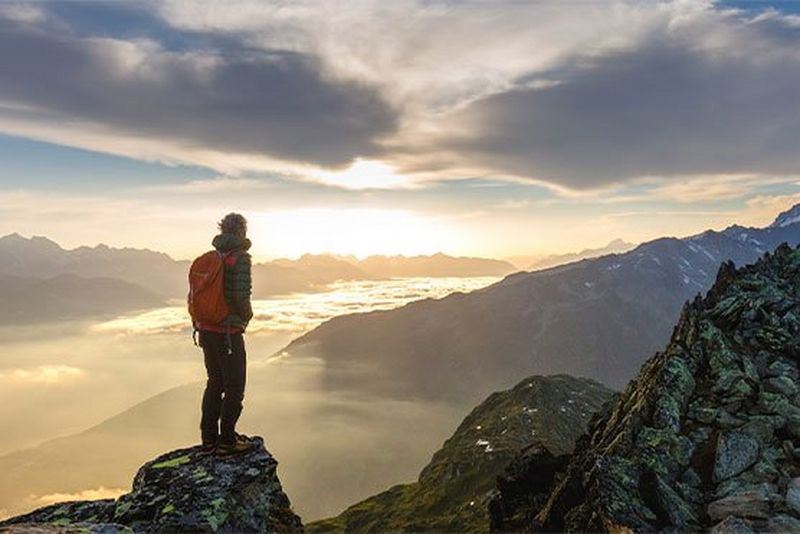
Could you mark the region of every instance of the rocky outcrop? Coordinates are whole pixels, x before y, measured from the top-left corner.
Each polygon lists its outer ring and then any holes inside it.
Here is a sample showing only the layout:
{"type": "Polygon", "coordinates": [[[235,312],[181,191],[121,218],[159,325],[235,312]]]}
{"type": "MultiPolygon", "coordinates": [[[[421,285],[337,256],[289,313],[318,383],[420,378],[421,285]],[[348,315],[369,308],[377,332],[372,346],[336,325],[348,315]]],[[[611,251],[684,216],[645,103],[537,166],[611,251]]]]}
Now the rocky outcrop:
{"type": "MultiPolygon", "coordinates": [[[[723,264],[707,297],[687,303],[666,349],[649,360],[618,400],[595,417],[586,436],[580,439],[565,471],[555,476],[552,488],[531,483],[513,495],[521,505],[493,508],[493,525],[496,530],[638,531],[710,529],[715,532],[797,531],[800,526],[800,397],[798,393],[798,364],[800,360],[800,252],[784,245],[752,265],[738,270],[730,263],[723,264]]],[[[533,457],[527,470],[534,470],[540,459],[533,457]]],[[[500,486],[501,498],[509,492],[500,486]]]]}
{"type": "Polygon", "coordinates": [[[24,531],[36,528],[44,532],[52,528],[62,531],[121,532],[301,532],[301,520],[293,512],[276,474],[277,462],[264,447],[262,438],[254,438],[259,445],[252,453],[223,459],[200,454],[199,447],[176,450],[160,456],[141,467],[134,478],[132,491],[118,498],[93,501],[78,501],[51,505],[0,523],[0,531],[24,531]]]}
{"type": "Polygon", "coordinates": [[[339,531],[358,532],[413,531],[485,532],[488,528],[487,502],[493,494],[496,476],[522,450],[532,451],[531,440],[535,441],[536,449],[552,458],[564,458],[584,430],[591,416],[613,393],[595,381],[562,375],[545,377],[535,376],[527,378],[511,389],[494,393],[472,411],[422,471],[417,482],[395,486],[377,495],[353,505],[337,517],[308,524],[307,530],[313,532],[339,531]]]}

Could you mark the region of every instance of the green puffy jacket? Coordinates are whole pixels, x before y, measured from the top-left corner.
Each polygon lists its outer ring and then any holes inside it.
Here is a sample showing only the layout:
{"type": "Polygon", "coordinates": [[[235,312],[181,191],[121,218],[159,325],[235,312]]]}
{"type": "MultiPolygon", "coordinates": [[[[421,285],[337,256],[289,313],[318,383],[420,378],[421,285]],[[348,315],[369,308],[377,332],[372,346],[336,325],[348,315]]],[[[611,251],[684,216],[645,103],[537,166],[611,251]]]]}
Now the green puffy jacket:
{"type": "Polygon", "coordinates": [[[232,266],[225,265],[224,278],[224,296],[231,313],[222,324],[245,329],[252,317],[253,313],[250,299],[252,290],[251,257],[248,251],[252,244],[250,240],[234,234],[223,233],[214,237],[212,244],[214,248],[220,252],[236,251],[237,259],[236,263],[232,266]]]}

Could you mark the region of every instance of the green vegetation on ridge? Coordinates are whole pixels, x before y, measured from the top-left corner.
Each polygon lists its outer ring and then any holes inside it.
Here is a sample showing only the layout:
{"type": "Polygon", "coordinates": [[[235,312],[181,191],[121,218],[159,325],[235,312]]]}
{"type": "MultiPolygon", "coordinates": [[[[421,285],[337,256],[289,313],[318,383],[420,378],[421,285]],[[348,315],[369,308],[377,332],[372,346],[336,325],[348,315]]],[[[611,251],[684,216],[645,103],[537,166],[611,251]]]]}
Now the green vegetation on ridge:
{"type": "Polygon", "coordinates": [[[495,483],[495,478],[518,452],[533,442],[540,443],[556,456],[570,452],[592,414],[611,396],[611,391],[594,381],[563,375],[545,377],[536,376],[525,379],[510,390],[494,393],[470,413],[422,471],[417,482],[395,486],[350,507],[339,516],[305,525],[308,532],[346,531],[359,532],[396,530],[411,531],[486,531],[488,527],[487,502],[495,483]]]}

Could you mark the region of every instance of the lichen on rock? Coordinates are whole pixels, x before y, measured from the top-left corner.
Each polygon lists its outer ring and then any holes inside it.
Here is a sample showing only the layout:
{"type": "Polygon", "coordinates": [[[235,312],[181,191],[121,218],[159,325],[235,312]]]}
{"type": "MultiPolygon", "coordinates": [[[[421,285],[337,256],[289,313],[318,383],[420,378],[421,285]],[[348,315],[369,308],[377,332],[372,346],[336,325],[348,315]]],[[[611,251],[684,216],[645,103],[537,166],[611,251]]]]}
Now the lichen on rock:
{"type": "Polygon", "coordinates": [[[176,450],[165,454],[143,465],[134,478],[132,491],[118,498],[95,501],[79,501],[51,505],[0,523],[0,530],[30,528],[44,529],[70,526],[84,532],[284,532],[301,532],[303,528],[299,517],[295,515],[276,475],[277,462],[263,446],[263,439],[256,437],[257,447],[250,453],[222,459],[211,455],[201,455],[199,447],[176,450]]]}

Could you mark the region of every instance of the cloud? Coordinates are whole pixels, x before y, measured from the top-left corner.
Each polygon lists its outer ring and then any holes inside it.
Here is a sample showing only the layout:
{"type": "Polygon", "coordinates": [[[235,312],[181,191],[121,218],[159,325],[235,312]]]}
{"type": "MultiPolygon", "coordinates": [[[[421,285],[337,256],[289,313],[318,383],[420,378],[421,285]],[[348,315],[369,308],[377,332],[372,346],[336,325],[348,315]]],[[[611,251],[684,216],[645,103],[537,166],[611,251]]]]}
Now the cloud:
{"type": "Polygon", "coordinates": [[[268,185],[265,181],[254,178],[219,176],[209,179],[198,179],[178,184],[161,184],[139,187],[137,191],[146,192],[155,192],[188,194],[211,194],[232,191],[252,191],[266,188],[268,185]]]}
{"type": "Polygon", "coordinates": [[[192,160],[197,153],[231,153],[231,157],[298,162],[323,166],[343,166],[355,158],[376,153],[378,139],[394,130],[396,117],[390,106],[368,84],[324,78],[318,60],[311,55],[281,50],[257,50],[235,47],[178,52],[167,50],[153,40],[128,40],[76,36],[59,25],[38,25],[0,17],[0,125],[6,133],[56,126],[62,137],[70,130],[95,134],[88,140],[91,148],[103,150],[102,134],[111,145],[113,136],[157,141],[162,146],[148,146],[155,158],[192,160]]]}
{"type": "Polygon", "coordinates": [[[785,177],[754,175],[701,175],[684,178],[677,177],[670,181],[662,180],[662,185],[647,193],[648,198],[662,199],[682,203],[687,203],[738,199],[751,195],[760,188],[773,184],[782,185],[792,184],[795,180],[785,177]]]}
{"type": "Polygon", "coordinates": [[[62,384],[81,379],[85,374],[83,370],[76,367],[64,365],[41,365],[33,368],[23,368],[8,370],[0,372],[0,382],[7,385],[22,384],[62,384]]]}
{"type": "Polygon", "coordinates": [[[24,23],[36,23],[45,21],[47,17],[46,13],[39,6],[28,4],[9,2],[0,5],[0,16],[9,20],[24,23]]]}
{"type": "Polygon", "coordinates": [[[167,0],[143,4],[160,27],[145,38],[80,36],[51,14],[8,10],[0,28],[0,61],[10,66],[0,74],[0,131],[142,158],[207,166],[232,176],[256,170],[346,188],[404,188],[424,182],[482,177],[538,183],[564,196],[604,190],[613,185],[654,179],[701,180],[705,176],[783,176],[800,171],[800,159],[793,141],[800,132],[800,27],[797,17],[770,10],[753,13],[706,1],[636,2],[619,0],[576,2],[361,0],[343,5],[317,0],[286,2],[231,0],[226,2],[167,0]],[[392,171],[363,173],[357,163],[367,161],[392,171]]]}
{"type": "Polygon", "coordinates": [[[740,216],[741,219],[740,224],[758,226],[764,226],[772,223],[778,214],[791,208],[800,203],[800,191],[788,194],[771,196],[765,195],[756,196],[750,199],[746,203],[746,208],[740,216]]]}
{"type": "Polygon", "coordinates": [[[577,58],[571,68],[560,73],[561,84],[542,88],[519,88],[484,98],[450,118],[450,131],[460,132],[439,142],[460,156],[465,165],[472,164],[485,170],[535,178],[574,189],[593,188],[644,177],[756,173],[786,174],[800,171],[800,153],[793,142],[800,134],[800,56],[795,52],[800,36],[795,36],[790,51],[783,35],[777,37],[760,22],[736,22],[729,17],[710,21],[665,21],[666,26],[631,48],[590,58],[577,58]]]}

